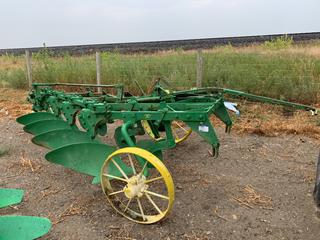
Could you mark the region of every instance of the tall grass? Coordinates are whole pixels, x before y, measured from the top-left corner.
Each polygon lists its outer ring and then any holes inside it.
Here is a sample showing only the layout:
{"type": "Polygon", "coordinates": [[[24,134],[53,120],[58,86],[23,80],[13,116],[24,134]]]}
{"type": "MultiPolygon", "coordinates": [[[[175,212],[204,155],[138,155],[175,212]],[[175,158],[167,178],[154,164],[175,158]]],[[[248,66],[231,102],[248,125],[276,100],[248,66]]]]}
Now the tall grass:
{"type": "MultiPolygon", "coordinates": [[[[239,48],[235,48],[231,46],[219,47],[203,52],[204,64],[203,82],[204,86],[212,86],[233,88],[257,94],[305,103],[314,103],[319,102],[320,78],[320,47],[318,43],[312,46],[301,46],[293,45],[288,39],[272,40],[262,45],[239,48]],[[313,55],[307,51],[312,48],[313,55]],[[319,54],[313,54],[319,48],[319,54]]],[[[179,50],[152,54],[141,54],[125,55],[117,53],[102,53],[102,84],[123,83],[129,91],[138,92],[134,79],[147,91],[154,80],[159,78],[167,81],[173,89],[195,87],[196,71],[196,52],[179,50]]],[[[45,50],[40,53],[33,54],[33,82],[59,82],[82,83],[95,83],[96,76],[95,63],[95,57],[91,55],[72,57],[68,55],[57,57],[51,57],[50,53],[45,50]]],[[[25,88],[27,84],[23,57],[3,56],[0,59],[0,84],[18,88],[25,88]]]]}

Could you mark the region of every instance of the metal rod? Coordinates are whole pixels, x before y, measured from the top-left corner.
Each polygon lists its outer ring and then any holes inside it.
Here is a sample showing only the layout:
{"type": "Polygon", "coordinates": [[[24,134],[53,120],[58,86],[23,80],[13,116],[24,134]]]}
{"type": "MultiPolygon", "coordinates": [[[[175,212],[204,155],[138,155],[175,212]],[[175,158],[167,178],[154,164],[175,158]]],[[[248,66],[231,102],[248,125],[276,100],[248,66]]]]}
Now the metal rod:
{"type": "Polygon", "coordinates": [[[309,111],[316,111],[316,108],[307,105],[289,102],[288,101],[280,100],[262,96],[260,96],[239,91],[235,90],[227,89],[223,89],[224,93],[235,96],[239,96],[252,100],[266,103],[278,105],[286,106],[309,111]]]}
{"type": "Polygon", "coordinates": [[[92,87],[99,87],[110,88],[119,87],[123,87],[123,85],[121,84],[108,85],[100,84],[102,85],[90,84],[83,84],[67,83],[34,83],[31,85],[36,86],[75,86],[92,87]]]}

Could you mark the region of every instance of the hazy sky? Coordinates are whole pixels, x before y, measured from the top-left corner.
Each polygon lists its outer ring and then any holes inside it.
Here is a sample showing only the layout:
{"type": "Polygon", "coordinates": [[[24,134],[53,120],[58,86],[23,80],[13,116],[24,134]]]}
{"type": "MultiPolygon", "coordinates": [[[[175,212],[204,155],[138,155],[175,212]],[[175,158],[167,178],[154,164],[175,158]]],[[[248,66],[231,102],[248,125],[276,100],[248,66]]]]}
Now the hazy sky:
{"type": "Polygon", "coordinates": [[[84,0],[0,0],[0,48],[41,46],[44,42],[48,46],[121,42],[182,39],[265,34],[320,31],[320,0],[174,0],[84,0]]]}

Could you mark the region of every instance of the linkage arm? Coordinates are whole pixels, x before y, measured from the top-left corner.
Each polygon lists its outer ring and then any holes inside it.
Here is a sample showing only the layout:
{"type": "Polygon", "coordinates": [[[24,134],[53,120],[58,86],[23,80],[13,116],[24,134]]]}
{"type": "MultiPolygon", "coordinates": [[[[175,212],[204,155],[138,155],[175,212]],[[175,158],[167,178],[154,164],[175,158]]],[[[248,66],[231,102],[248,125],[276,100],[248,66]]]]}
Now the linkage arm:
{"type": "Polygon", "coordinates": [[[251,100],[256,101],[272,104],[286,106],[291,107],[302,110],[310,111],[314,114],[317,114],[317,109],[311,106],[306,105],[302,104],[294,103],[282,100],[275,99],[267,97],[261,96],[256,95],[247,93],[240,91],[229,89],[223,89],[223,92],[226,94],[239,97],[243,97],[251,100]]]}

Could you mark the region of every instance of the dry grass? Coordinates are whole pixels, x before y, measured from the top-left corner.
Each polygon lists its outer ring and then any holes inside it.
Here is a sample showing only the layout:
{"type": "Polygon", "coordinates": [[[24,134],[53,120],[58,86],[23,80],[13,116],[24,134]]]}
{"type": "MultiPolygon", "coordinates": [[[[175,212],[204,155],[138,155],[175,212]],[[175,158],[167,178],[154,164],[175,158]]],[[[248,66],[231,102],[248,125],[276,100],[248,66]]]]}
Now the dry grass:
{"type": "Polygon", "coordinates": [[[31,106],[26,100],[28,93],[27,91],[23,90],[16,90],[9,88],[0,88],[0,118],[4,116],[6,116],[17,117],[28,113],[31,112],[31,106]]]}
{"type": "Polygon", "coordinates": [[[134,225],[125,224],[118,227],[119,226],[109,226],[110,230],[111,228],[111,234],[107,237],[111,237],[111,239],[124,240],[137,240],[137,239],[132,237],[132,232],[134,225]]]}
{"type": "Polygon", "coordinates": [[[217,217],[224,220],[225,221],[229,221],[226,217],[222,216],[218,211],[219,211],[219,207],[217,205],[213,211],[214,216],[218,216],[217,217]]]}
{"type": "Polygon", "coordinates": [[[19,175],[22,173],[28,171],[26,172],[37,173],[41,168],[42,170],[43,165],[39,163],[34,162],[22,155],[20,156],[20,160],[12,163],[8,168],[9,169],[13,168],[18,170],[19,171],[18,174],[19,175]]]}
{"type": "Polygon", "coordinates": [[[270,106],[263,104],[257,104],[251,105],[251,104],[242,112],[244,112],[243,116],[238,119],[235,123],[234,130],[240,133],[252,133],[261,135],[272,136],[277,136],[281,134],[299,134],[311,137],[316,139],[320,139],[319,116],[312,116],[309,112],[299,111],[294,112],[292,116],[284,116],[283,112],[281,112],[281,107],[270,106]]]}
{"type": "Polygon", "coordinates": [[[12,57],[10,56],[6,57],[2,56],[0,59],[0,70],[4,70],[7,71],[22,68],[26,65],[25,64],[24,58],[18,57],[12,57]]]}
{"type": "Polygon", "coordinates": [[[40,192],[41,194],[40,200],[38,201],[40,201],[45,198],[49,196],[55,195],[56,194],[62,191],[62,189],[57,189],[53,190],[49,188],[51,188],[51,186],[45,189],[40,192]]]}
{"type": "Polygon", "coordinates": [[[75,201],[72,203],[59,214],[58,215],[54,215],[51,213],[49,213],[48,218],[50,218],[52,221],[53,225],[55,225],[64,221],[67,217],[77,215],[81,215],[85,214],[87,210],[85,206],[86,204],[87,203],[82,203],[82,204],[76,201],[75,201]]]}
{"type": "Polygon", "coordinates": [[[212,239],[209,236],[204,233],[197,233],[193,231],[190,233],[188,233],[184,234],[182,239],[187,240],[207,240],[212,239]]]}
{"type": "Polygon", "coordinates": [[[20,164],[20,169],[23,171],[32,171],[30,172],[35,173],[39,171],[43,166],[42,164],[34,162],[27,158],[23,156],[21,156],[19,164],[20,164]]]}
{"type": "MultiPolygon", "coordinates": [[[[284,134],[304,135],[316,139],[320,139],[320,115],[313,115],[309,112],[303,111],[299,111],[291,112],[292,116],[287,116],[284,112],[282,107],[256,103],[242,102],[240,105],[241,116],[237,117],[232,114],[230,115],[233,119],[233,125],[232,130],[238,134],[256,134],[266,136],[275,137],[284,134]]],[[[223,126],[223,123],[216,119],[216,117],[212,117],[211,119],[214,125],[218,125],[223,126]]]]}
{"type": "Polygon", "coordinates": [[[241,194],[241,195],[237,197],[233,196],[232,195],[232,199],[239,203],[241,205],[252,209],[255,205],[256,206],[266,209],[273,209],[273,205],[272,198],[262,193],[258,193],[251,185],[247,185],[242,189],[241,194]]]}
{"type": "Polygon", "coordinates": [[[263,45],[259,44],[255,44],[247,46],[239,47],[235,47],[227,46],[217,47],[213,49],[207,50],[208,53],[221,51],[223,48],[227,50],[231,48],[233,52],[238,53],[255,53],[260,52],[258,53],[271,56],[274,55],[279,54],[279,52],[284,55],[297,55],[297,54],[316,58],[320,58],[320,42],[312,42],[309,44],[295,44],[291,46],[288,48],[274,50],[266,49],[263,45]]]}

